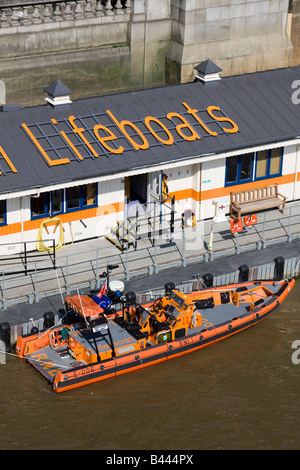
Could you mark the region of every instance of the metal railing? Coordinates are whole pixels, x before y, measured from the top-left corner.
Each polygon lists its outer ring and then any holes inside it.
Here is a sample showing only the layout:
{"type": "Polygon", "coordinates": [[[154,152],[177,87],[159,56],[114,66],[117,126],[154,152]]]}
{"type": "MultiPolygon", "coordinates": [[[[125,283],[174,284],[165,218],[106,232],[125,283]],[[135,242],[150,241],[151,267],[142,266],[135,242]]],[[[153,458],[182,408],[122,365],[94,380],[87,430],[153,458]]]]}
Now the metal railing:
{"type": "Polygon", "coordinates": [[[36,246],[36,241],[31,241],[15,242],[12,244],[0,244],[0,248],[4,246],[14,246],[19,245],[21,253],[17,255],[0,257],[0,265],[3,260],[7,267],[1,271],[1,277],[22,274],[26,276],[33,271],[39,271],[49,269],[56,269],[56,245],[55,239],[43,239],[42,241],[45,245],[47,242],[50,250],[46,252],[34,251],[30,249],[30,245],[36,246]],[[47,265],[50,260],[49,265],[45,267],[45,260],[47,265]],[[14,266],[17,264],[19,269],[14,266]]]}
{"type": "Polygon", "coordinates": [[[94,17],[122,15],[131,11],[131,4],[130,0],[84,0],[62,1],[52,1],[54,2],[39,0],[19,0],[15,2],[11,0],[2,0],[0,7],[0,28],[6,28],[20,26],[35,25],[45,23],[94,18],[94,17]]]}
{"type": "Polygon", "coordinates": [[[279,216],[279,211],[274,211],[261,215],[256,226],[235,237],[230,231],[228,223],[225,230],[215,227],[215,240],[212,247],[208,248],[210,236],[209,230],[203,231],[203,244],[191,252],[188,248],[186,236],[188,232],[183,231],[175,233],[178,237],[168,242],[156,237],[154,245],[149,243],[134,250],[128,248],[123,252],[110,248],[111,256],[103,247],[87,250],[76,249],[73,253],[67,252],[60,252],[49,262],[49,254],[39,261],[28,255],[26,264],[27,276],[24,267],[16,266],[15,270],[10,266],[0,269],[0,288],[2,309],[6,309],[12,305],[25,302],[37,302],[41,299],[62,292],[69,294],[78,288],[98,289],[100,285],[100,274],[106,270],[107,264],[119,264],[112,277],[128,281],[134,277],[144,275],[150,275],[161,272],[172,267],[183,267],[196,262],[205,262],[232,254],[263,249],[275,243],[285,242],[289,243],[300,238],[300,204],[293,204],[286,208],[285,214],[279,216]]]}
{"type": "MultiPolygon", "coordinates": [[[[262,279],[267,280],[274,280],[276,269],[276,263],[269,263],[257,267],[249,268],[248,279],[249,281],[262,279]]],[[[25,334],[30,333],[32,327],[36,327],[41,331],[44,327],[44,318],[42,317],[36,320],[31,319],[20,325],[11,326],[11,344],[14,344],[17,338],[21,334],[25,334]]],[[[199,290],[206,287],[203,278],[205,276],[195,276],[194,279],[175,284],[175,287],[182,292],[186,293],[199,290]]],[[[165,295],[165,287],[161,285],[161,287],[141,292],[136,293],[136,298],[138,303],[145,303],[150,302],[161,296],[165,295]]],[[[297,278],[300,274],[300,261],[299,257],[284,260],[283,273],[284,278],[293,277],[297,278]]],[[[220,276],[213,277],[212,282],[214,286],[219,286],[239,282],[241,274],[240,270],[233,272],[224,274],[220,276]]],[[[57,323],[60,319],[57,313],[55,316],[55,323],[57,323]]]]}
{"type": "MultiPolygon", "coordinates": [[[[268,263],[259,266],[249,268],[247,279],[248,281],[261,280],[272,280],[276,279],[276,262],[268,263]]],[[[207,287],[203,279],[205,275],[195,275],[193,279],[179,283],[175,283],[176,288],[182,292],[187,293],[193,291],[197,291],[207,287]]],[[[284,260],[283,271],[283,278],[293,277],[298,278],[300,274],[300,257],[294,257],[284,260]]],[[[241,271],[238,270],[233,272],[224,274],[218,276],[212,277],[212,282],[213,286],[220,286],[241,281],[241,271]]],[[[161,287],[137,293],[136,295],[138,303],[144,303],[149,302],[165,294],[165,287],[161,285],[161,287]]]]}

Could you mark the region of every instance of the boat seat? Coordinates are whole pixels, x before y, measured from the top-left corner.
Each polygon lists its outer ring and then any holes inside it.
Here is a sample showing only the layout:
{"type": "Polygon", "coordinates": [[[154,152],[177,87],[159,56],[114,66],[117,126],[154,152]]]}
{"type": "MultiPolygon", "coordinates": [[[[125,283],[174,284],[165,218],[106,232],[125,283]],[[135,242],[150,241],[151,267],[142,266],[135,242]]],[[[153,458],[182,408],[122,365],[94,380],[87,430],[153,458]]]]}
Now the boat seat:
{"type": "Polygon", "coordinates": [[[126,326],[126,328],[127,332],[136,339],[138,340],[139,339],[146,338],[147,336],[146,334],[140,331],[142,326],[137,323],[131,323],[126,326]]]}

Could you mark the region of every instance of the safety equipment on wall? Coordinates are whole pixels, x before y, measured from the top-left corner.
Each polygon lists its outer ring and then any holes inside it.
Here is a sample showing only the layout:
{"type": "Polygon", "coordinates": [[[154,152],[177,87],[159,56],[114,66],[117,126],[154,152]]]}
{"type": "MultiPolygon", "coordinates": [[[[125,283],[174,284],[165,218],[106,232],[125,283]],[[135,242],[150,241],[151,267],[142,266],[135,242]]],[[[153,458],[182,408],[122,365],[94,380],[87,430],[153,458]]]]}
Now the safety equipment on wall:
{"type": "Polygon", "coordinates": [[[255,225],[257,222],[257,215],[252,215],[244,217],[244,225],[247,226],[255,225]]]}
{"type": "Polygon", "coordinates": [[[230,228],[232,233],[241,232],[243,229],[243,225],[242,218],[238,218],[234,219],[230,219],[230,228]]]}
{"type": "Polygon", "coordinates": [[[182,221],[182,227],[183,229],[191,227],[194,227],[196,224],[196,217],[194,213],[190,210],[188,209],[183,212],[181,217],[182,221]]]}
{"type": "MultiPolygon", "coordinates": [[[[64,248],[65,246],[64,230],[62,222],[60,218],[50,218],[43,220],[39,228],[38,233],[36,240],[36,249],[39,251],[53,251],[53,246],[47,246],[43,241],[43,229],[45,229],[49,236],[48,225],[56,224],[53,233],[54,235],[59,226],[60,231],[58,243],[57,243],[54,248],[56,252],[64,248]]],[[[72,245],[74,241],[73,233],[72,229],[71,222],[69,222],[70,229],[72,240],[68,246],[72,245]]]]}
{"type": "Polygon", "coordinates": [[[168,184],[167,180],[167,176],[166,174],[162,174],[162,199],[168,199],[170,197],[169,194],[168,184]]]}

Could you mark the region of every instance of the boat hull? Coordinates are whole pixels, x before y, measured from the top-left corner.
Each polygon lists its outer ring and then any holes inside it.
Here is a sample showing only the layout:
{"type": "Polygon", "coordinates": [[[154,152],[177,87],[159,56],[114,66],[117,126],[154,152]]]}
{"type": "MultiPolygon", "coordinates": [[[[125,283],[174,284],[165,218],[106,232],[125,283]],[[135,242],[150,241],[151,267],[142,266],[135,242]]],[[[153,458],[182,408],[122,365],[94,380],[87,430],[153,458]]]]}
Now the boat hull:
{"type": "MultiPolygon", "coordinates": [[[[239,317],[236,316],[222,324],[214,325],[208,327],[189,335],[174,340],[170,342],[156,345],[145,349],[104,361],[78,367],[68,370],[57,372],[52,385],[55,392],[59,393],[86,385],[116,377],[126,373],[133,372],[168,360],[173,359],[214,344],[253,326],[265,319],[282,303],[294,285],[294,280],[290,279],[281,283],[275,296],[270,299],[263,307],[257,307],[250,312],[239,317]]],[[[273,285],[275,284],[271,282],[263,282],[264,286],[273,285]]],[[[230,288],[235,288],[242,285],[231,285],[230,288]]]]}

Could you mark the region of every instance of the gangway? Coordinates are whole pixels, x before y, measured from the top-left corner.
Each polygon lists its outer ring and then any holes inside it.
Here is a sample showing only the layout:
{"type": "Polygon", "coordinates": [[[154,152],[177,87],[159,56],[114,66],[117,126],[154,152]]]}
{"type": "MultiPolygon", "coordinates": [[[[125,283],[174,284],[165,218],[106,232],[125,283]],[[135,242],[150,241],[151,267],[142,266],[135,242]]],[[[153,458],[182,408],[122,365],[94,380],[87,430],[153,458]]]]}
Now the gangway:
{"type": "Polygon", "coordinates": [[[142,204],[136,201],[126,213],[127,217],[121,221],[117,221],[117,225],[111,228],[110,233],[106,235],[106,239],[118,248],[121,252],[132,246],[136,251],[139,240],[146,240],[153,246],[156,239],[160,238],[165,235],[168,241],[172,241],[174,232],[175,222],[175,196],[161,197],[151,194],[152,200],[146,204],[142,204]]]}

